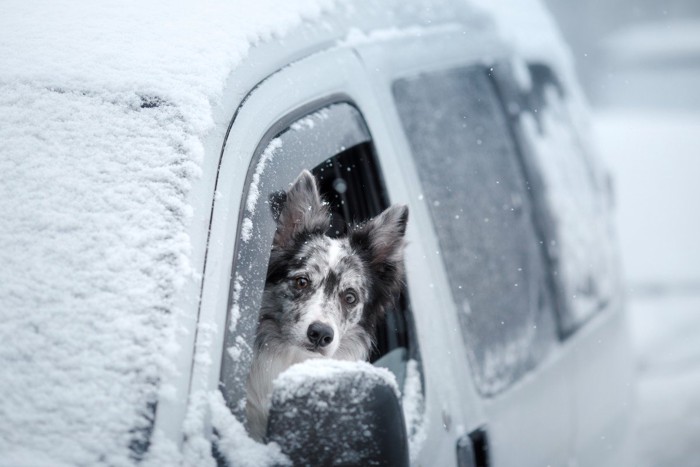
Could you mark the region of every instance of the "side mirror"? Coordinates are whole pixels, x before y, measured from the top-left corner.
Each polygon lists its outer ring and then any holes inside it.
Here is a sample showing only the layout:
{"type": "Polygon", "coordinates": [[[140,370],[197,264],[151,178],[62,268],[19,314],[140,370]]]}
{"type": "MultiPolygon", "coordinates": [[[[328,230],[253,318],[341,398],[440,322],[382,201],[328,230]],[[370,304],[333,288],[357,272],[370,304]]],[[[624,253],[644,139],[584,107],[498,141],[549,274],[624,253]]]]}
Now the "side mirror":
{"type": "Polygon", "coordinates": [[[267,431],[267,440],[278,444],[294,465],[342,465],[409,466],[408,444],[403,414],[393,373],[364,362],[345,362],[330,360],[310,360],[291,367],[275,380],[267,431]]]}

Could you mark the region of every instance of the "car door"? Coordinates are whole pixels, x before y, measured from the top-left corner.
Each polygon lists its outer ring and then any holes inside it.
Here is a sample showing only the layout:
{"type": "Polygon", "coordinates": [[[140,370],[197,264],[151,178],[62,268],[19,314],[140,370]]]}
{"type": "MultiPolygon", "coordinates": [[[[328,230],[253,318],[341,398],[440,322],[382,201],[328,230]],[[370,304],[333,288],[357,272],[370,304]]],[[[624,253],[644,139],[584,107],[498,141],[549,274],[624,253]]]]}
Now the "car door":
{"type": "Polygon", "coordinates": [[[459,345],[444,351],[450,360],[461,363],[465,386],[460,396],[461,410],[453,410],[459,443],[455,445],[455,457],[480,465],[565,465],[572,451],[573,427],[572,382],[575,355],[559,341],[555,295],[543,238],[536,220],[529,183],[522,166],[521,156],[484,55],[499,55],[499,46],[457,33],[424,34],[420,40],[409,38],[394,39],[394,44],[367,44],[359,49],[383,105],[396,111],[387,113],[397,145],[406,151],[405,165],[415,170],[415,195],[421,199],[432,224],[422,231],[420,240],[438,247],[431,259],[445,268],[439,278],[448,309],[458,318],[457,326],[462,338],[459,345]]]}
{"type": "MultiPolygon", "coordinates": [[[[383,110],[375,101],[357,56],[342,46],[299,61],[270,76],[250,93],[238,110],[226,142],[218,176],[197,340],[199,351],[194,363],[191,394],[193,398],[221,390],[222,397],[213,409],[210,435],[216,440],[219,459],[235,464],[237,456],[249,455],[247,448],[268,449],[267,459],[274,463],[274,446],[255,445],[245,434],[245,384],[252,355],[252,345],[275,225],[271,208],[276,193],[289,187],[302,169],[312,169],[333,213],[338,232],[328,234],[342,234],[345,223],[362,220],[375,215],[392,202],[407,202],[412,209],[405,182],[397,170],[397,155],[386,142],[383,110]],[[235,440],[225,438],[235,431],[235,440]]],[[[412,321],[413,312],[419,307],[428,309],[437,298],[425,279],[427,271],[414,274],[426,253],[413,239],[417,231],[409,220],[407,235],[408,286],[395,310],[390,311],[379,333],[377,350],[372,357],[376,365],[388,368],[394,373],[403,393],[403,404],[412,456],[417,452],[428,452],[444,466],[455,459],[451,450],[454,440],[443,436],[441,402],[455,386],[449,377],[455,372],[446,366],[437,370],[443,373],[441,385],[428,386],[424,371],[432,353],[422,348],[417,329],[426,327],[412,321]]],[[[439,320],[434,326],[438,333],[446,331],[439,320]]],[[[437,369],[431,360],[429,368],[437,369]]]]}

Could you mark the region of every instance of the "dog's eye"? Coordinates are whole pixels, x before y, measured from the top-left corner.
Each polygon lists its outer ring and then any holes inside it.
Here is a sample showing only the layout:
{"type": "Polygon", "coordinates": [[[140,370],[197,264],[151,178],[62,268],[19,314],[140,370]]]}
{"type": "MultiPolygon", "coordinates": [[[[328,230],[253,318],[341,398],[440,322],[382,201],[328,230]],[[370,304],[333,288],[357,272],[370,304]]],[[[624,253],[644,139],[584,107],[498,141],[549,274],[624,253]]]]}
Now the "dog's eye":
{"type": "Polygon", "coordinates": [[[344,297],[345,301],[348,305],[353,305],[357,302],[357,298],[356,294],[352,291],[347,291],[349,292],[346,292],[344,297]]]}
{"type": "Polygon", "coordinates": [[[303,289],[307,288],[310,282],[306,277],[300,276],[295,279],[295,286],[299,289],[303,289]]]}

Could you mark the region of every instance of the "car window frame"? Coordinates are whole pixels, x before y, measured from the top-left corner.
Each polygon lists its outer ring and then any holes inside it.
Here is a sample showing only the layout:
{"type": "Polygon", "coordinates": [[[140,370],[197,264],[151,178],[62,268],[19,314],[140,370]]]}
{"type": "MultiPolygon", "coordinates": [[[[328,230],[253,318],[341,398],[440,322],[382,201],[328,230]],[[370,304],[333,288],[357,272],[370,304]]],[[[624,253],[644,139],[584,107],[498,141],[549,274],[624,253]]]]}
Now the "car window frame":
{"type": "Polygon", "coordinates": [[[358,144],[371,141],[371,136],[359,110],[346,96],[333,96],[294,110],[278,120],[266,133],[257,146],[248,168],[239,209],[226,319],[224,331],[224,351],[219,372],[221,381],[220,387],[230,410],[241,422],[245,422],[245,409],[240,403],[245,401],[245,381],[239,378],[248,375],[257,321],[274,229],[274,221],[269,210],[265,210],[266,201],[261,197],[267,195],[262,191],[253,212],[247,206],[252,186],[256,184],[256,190],[260,188],[259,183],[269,179],[258,171],[263,155],[273,141],[283,139],[281,150],[285,149],[285,144],[303,144],[303,140],[310,137],[297,135],[292,125],[328,109],[353,109],[358,121],[330,110],[332,125],[317,126],[326,122],[318,118],[310,127],[303,129],[317,135],[322,131],[331,133],[323,142],[325,146],[320,146],[318,139],[311,147],[316,151],[300,151],[293,154],[292,162],[299,168],[276,177],[285,179],[286,183],[278,183],[273,191],[285,190],[303,168],[313,168],[339,152],[349,143],[358,144]],[[268,238],[256,238],[255,233],[247,240],[243,233],[246,225],[246,215],[257,216],[252,225],[258,228],[267,229],[268,238]],[[250,270],[242,273],[241,269],[254,267],[256,260],[260,263],[255,271],[257,276],[255,284],[248,284],[244,287],[239,286],[241,279],[251,279],[242,276],[251,274],[250,270]],[[244,366],[231,374],[230,354],[235,347],[243,360],[237,360],[235,364],[244,366]],[[248,313],[245,323],[237,319],[236,329],[231,329],[232,316],[242,304],[246,306],[245,310],[239,308],[238,314],[248,313]],[[244,289],[252,302],[244,303],[246,299],[238,296],[244,289]],[[250,261],[244,256],[251,252],[255,257],[250,261]],[[348,132],[344,132],[341,124],[346,124],[348,132]],[[257,174],[260,181],[253,182],[257,174]]]}

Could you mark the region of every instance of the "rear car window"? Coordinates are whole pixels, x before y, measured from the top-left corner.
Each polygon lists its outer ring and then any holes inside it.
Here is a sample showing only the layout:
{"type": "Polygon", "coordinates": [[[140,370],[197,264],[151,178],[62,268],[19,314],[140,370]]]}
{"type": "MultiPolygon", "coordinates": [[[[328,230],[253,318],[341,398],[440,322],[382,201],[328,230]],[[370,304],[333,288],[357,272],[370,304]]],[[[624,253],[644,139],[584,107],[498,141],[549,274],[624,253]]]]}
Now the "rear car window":
{"type": "Polygon", "coordinates": [[[524,134],[524,143],[529,146],[529,162],[541,179],[541,189],[537,192],[543,199],[541,205],[548,225],[544,230],[552,265],[558,285],[562,335],[567,337],[610,302],[617,284],[616,257],[614,252],[612,220],[609,205],[608,181],[605,174],[593,163],[587,141],[577,132],[577,124],[571,111],[571,96],[551,69],[542,64],[532,63],[527,68],[530,75],[531,87],[520,99],[519,112],[515,123],[524,134]]]}
{"type": "Polygon", "coordinates": [[[528,183],[524,176],[507,121],[486,68],[474,66],[422,74],[394,81],[393,95],[418,171],[425,201],[429,207],[441,250],[440,254],[447,270],[452,295],[459,317],[464,342],[478,389],[485,395],[493,395],[503,390],[519,379],[544,358],[557,339],[552,296],[545,265],[543,247],[534,225],[528,183]]]}

